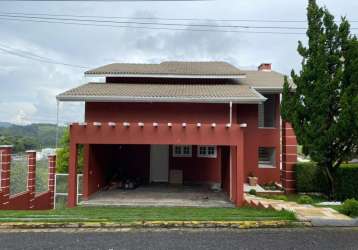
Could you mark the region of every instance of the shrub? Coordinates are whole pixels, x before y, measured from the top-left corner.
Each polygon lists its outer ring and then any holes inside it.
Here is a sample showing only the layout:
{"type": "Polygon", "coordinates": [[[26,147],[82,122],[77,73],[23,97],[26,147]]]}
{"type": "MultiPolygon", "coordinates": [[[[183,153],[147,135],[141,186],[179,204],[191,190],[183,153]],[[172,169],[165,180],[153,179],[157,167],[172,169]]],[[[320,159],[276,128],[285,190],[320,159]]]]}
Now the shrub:
{"type": "MultiPolygon", "coordinates": [[[[296,180],[296,186],[297,192],[309,193],[310,192],[318,192],[325,193],[328,189],[328,182],[324,171],[320,168],[314,163],[298,163],[295,168],[296,180]]],[[[344,200],[353,198],[358,199],[358,164],[342,164],[337,170],[335,174],[336,186],[335,184],[336,192],[336,198],[339,200],[344,200]]]]}
{"type": "Polygon", "coordinates": [[[342,164],[340,168],[337,170],[336,175],[336,198],[341,201],[354,198],[358,200],[358,164],[342,164]]]}
{"type": "Polygon", "coordinates": [[[342,205],[340,209],[340,212],[346,215],[354,217],[358,216],[358,201],[354,199],[347,199],[342,205]]]}
{"type": "Polygon", "coordinates": [[[250,189],[249,192],[250,195],[256,195],[257,193],[255,189],[250,189]]]}
{"type": "Polygon", "coordinates": [[[302,204],[312,204],[314,202],[312,198],[310,196],[306,195],[303,195],[298,198],[297,203],[302,204]]]}
{"type": "Polygon", "coordinates": [[[297,192],[301,192],[305,193],[310,192],[324,192],[329,189],[328,188],[328,182],[326,176],[327,175],[324,175],[322,170],[314,163],[308,162],[310,163],[298,163],[295,168],[296,180],[296,186],[297,192]]]}

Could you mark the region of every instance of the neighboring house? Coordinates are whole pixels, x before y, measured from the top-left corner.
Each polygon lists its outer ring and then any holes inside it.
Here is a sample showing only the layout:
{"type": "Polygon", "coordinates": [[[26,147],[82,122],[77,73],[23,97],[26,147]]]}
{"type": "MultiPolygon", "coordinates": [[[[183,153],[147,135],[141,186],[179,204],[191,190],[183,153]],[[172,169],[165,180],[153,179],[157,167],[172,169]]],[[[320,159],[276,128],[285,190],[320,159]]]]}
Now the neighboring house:
{"type": "Polygon", "coordinates": [[[225,62],[165,62],[158,64],[111,64],[84,72],[87,77],[105,77],[105,82],[88,83],[65,92],[57,96],[57,101],[78,101],[85,102],[85,123],[71,124],[70,129],[69,199],[67,204],[71,207],[76,206],[76,168],[78,145],[84,144],[83,194],[85,199],[108,184],[112,170],[118,165],[127,166],[126,175],[140,178],[147,182],[173,182],[177,181],[187,183],[207,183],[221,186],[235,204],[239,206],[243,204],[243,185],[249,175],[257,175],[261,184],[272,182],[282,182],[286,191],[292,191],[294,186],[292,166],[296,160],[296,142],[290,126],[283,123],[281,132],[280,105],[280,94],[283,88],[284,75],[271,70],[271,64],[261,64],[257,70],[241,70],[225,62]]]}

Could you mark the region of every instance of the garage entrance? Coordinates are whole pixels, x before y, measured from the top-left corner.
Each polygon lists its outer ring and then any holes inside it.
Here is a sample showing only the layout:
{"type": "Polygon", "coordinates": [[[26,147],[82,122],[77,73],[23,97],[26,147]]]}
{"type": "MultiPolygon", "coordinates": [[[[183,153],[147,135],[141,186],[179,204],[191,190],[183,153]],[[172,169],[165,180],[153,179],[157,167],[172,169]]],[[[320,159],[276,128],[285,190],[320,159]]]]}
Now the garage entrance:
{"type": "Polygon", "coordinates": [[[88,194],[84,193],[84,205],[107,205],[130,206],[186,206],[223,207],[232,206],[228,196],[230,180],[227,176],[229,165],[229,156],[226,152],[228,147],[215,147],[215,154],[205,158],[199,151],[200,147],[195,145],[185,146],[190,154],[178,158],[178,148],[172,145],[89,145],[88,164],[88,170],[84,169],[84,177],[88,172],[88,194]]]}

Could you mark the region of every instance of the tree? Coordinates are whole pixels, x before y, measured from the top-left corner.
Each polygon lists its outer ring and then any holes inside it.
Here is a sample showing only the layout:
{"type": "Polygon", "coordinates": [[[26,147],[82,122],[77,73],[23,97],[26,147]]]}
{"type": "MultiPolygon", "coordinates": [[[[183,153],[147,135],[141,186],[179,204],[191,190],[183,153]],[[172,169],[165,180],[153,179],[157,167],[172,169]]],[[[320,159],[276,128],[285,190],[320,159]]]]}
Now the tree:
{"type": "Polygon", "coordinates": [[[302,69],[298,74],[293,70],[291,76],[296,89],[285,79],[282,104],[282,116],[284,120],[291,122],[297,136],[298,141],[303,147],[303,152],[311,157],[324,171],[330,185],[329,196],[334,199],[335,191],[335,173],[340,164],[346,159],[352,156],[357,149],[358,141],[358,45],[357,38],[350,34],[350,25],[346,19],[342,17],[340,25],[336,24],[334,18],[326,8],[322,8],[317,5],[315,0],[309,0],[308,9],[308,28],[307,33],[309,46],[305,47],[301,41],[298,46],[298,52],[302,57],[302,69]]]}
{"type": "MultiPolygon", "coordinates": [[[[64,132],[62,137],[60,141],[60,146],[61,148],[57,150],[57,164],[56,169],[58,173],[68,173],[69,159],[70,154],[69,151],[69,146],[70,142],[69,137],[69,131],[67,128],[64,132]]],[[[77,170],[78,172],[82,172],[83,166],[83,148],[84,147],[80,146],[78,152],[78,165],[77,170]]]]}

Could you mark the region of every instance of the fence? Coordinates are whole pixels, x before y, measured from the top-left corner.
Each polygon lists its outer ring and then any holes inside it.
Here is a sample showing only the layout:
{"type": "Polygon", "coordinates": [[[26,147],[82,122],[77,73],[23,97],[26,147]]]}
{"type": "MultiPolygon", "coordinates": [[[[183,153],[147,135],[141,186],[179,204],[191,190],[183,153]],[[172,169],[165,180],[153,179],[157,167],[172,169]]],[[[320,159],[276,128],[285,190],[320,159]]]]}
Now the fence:
{"type": "Polygon", "coordinates": [[[45,160],[36,161],[36,151],[27,151],[27,155],[12,155],[12,146],[0,146],[0,182],[1,186],[0,195],[0,209],[15,209],[19,210],[36,209],[52,209],[54,204],[54,180],[56,161],[56,156],[51,155],[45,160]]]}
{"type": "MultiPolygon", "coordinates": [[[[68,191],[68,174],[64,173],[59,173],[55,175],[55,183],[54,204],[54,208],[62,208],[66,206],[67,205],[68,191]]],[[[81,174],[77,174],[77,205],[82,199],[82,183],[83,175],[81,174]]]]}

